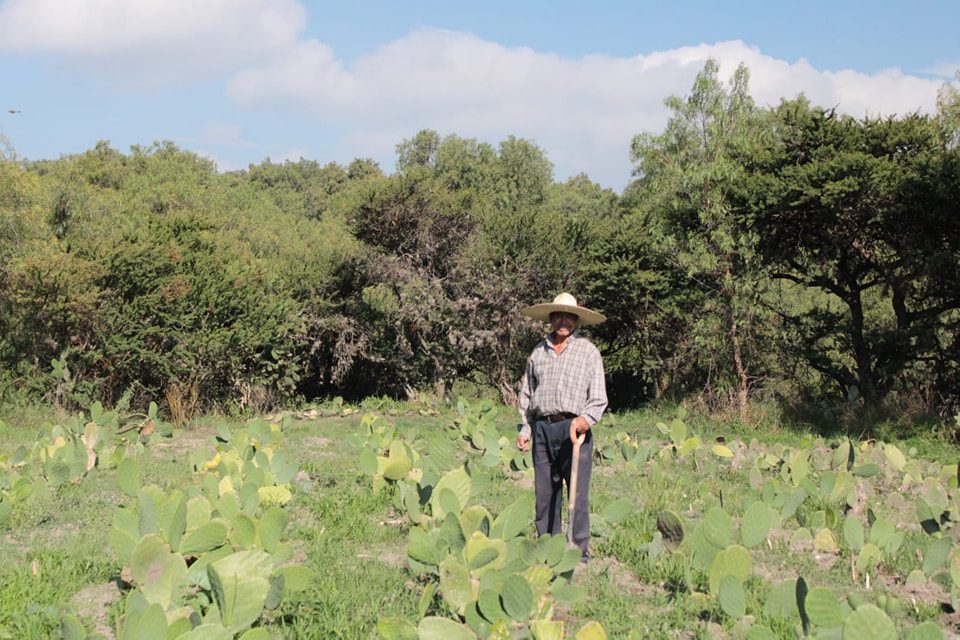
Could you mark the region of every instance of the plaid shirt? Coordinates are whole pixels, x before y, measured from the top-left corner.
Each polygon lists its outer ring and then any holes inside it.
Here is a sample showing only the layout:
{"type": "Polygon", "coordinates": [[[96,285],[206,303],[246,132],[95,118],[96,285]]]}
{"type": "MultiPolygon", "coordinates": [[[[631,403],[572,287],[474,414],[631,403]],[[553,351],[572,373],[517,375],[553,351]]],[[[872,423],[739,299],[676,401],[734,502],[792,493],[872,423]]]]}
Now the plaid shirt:
{"type": "Polygon", "coordinates": [[[557,355],[549,336],[539,343],[528,359],[520,389],[519,406],[521,420],[520,433],[530,436],[532,423],[538,416],[562,413],[571,413],[585,418],[591,426],[599,421],[608,403],[606,392],[603,365],[599,350],[587,339],[575,332],[569,337],[566,347],[557,355]]]}

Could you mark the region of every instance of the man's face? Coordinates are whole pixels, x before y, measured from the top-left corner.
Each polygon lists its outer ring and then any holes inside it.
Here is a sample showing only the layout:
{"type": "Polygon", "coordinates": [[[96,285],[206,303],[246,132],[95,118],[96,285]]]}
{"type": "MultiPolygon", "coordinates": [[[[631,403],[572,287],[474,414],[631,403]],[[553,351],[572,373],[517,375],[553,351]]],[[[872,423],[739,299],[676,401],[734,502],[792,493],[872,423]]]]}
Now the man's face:
{"type": "Polygon", "coordinates": [[[563,312],[555,312],[550,314],[550,318],[551,330],[558,339],[562,340],[570,336],[577,327],[578,323],[578,317],[574,314],[563,312]]]}

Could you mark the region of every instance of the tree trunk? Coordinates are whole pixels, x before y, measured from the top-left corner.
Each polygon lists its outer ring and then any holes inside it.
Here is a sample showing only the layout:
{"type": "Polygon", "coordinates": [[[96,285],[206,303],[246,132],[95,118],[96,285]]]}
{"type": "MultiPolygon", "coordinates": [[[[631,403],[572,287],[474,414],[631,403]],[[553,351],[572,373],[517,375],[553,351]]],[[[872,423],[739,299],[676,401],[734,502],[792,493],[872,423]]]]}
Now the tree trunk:
{"type": "Polygon", "coordinates": [[[733,354],[738,383],[737,401],[739,410],[740,420],[742,424],[746,425],[748,421],[748,406],[749,380],[748,373],[743,361],[741,345],[738,334],[738,328],[736,320],[732,318],[731,323],[730,335],[733,349],[733,354]]]}
{"type": "Polygon", "coordinates": [[[510,406],[514,407],[518,406],[519,399],[519,395],[515,386],[506,381],[501,381],[498,386],[504,403],[510,406]]]}
{"type": "Polygon", "coordinates": [[[869,348],[863,334],[864,320],[861,296],[859,291],[851,294],[847,301],[851,314],[851,320],[850,333],[856,366],[856,374],[860,395],[864,400],[865,405],[870,408],[876,407],[878,400],[869,348]]]}

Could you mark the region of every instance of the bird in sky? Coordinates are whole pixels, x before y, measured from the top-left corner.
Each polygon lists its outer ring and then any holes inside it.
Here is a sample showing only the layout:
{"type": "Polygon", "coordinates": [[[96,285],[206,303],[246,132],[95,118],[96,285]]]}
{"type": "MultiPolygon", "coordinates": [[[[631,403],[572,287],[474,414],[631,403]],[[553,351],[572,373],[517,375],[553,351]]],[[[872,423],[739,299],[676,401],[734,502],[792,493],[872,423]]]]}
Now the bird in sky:
{"type": "Polygon", "coordinates": [[[8,109],[8,113],[13,114],[17,114],[21,113],[21,110],[13,109],[8,109]]]}

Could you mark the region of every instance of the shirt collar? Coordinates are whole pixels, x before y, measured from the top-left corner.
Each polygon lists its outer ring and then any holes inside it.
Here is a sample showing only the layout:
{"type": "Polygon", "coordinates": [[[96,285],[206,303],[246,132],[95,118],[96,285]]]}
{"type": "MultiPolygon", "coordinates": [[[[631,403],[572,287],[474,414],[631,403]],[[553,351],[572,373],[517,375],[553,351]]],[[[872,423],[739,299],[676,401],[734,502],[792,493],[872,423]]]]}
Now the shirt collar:
{"type": "MultiPolygon", "coordinates": [[[[568,344],[572,344],[574,342],[580,337],[578,328],[570,335],[567,341],[568,344]]],[[[544,338],[546,345],[551,348],[556,344],[552,341],[553,333],[548,333],[544,338]]]]}

